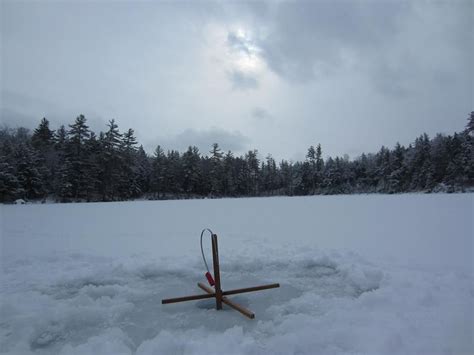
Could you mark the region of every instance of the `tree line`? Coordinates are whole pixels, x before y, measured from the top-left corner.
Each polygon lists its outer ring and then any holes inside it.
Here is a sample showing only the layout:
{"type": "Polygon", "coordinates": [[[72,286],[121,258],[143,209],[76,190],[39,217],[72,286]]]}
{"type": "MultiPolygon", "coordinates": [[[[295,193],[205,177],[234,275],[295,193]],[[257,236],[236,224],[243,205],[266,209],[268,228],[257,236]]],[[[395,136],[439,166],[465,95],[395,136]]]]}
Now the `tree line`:
{"type": "Polygon", "coordinates": [[[363,154],[352,161],[347,157],[330,157],[323,159],[321,144],[309,147],[305,160],[294,162],[283,160],[278,163],[270,154],[261,160],[256,149],[237,157],[231,151],[223,152],[217,143],[212,144],[210,151],[203,156],[196,146],[191,146],[183,153],[173,150],[164,151],[159,145],[150,157],[137,142],[132,128],[121,133],[115,120],[109,121],[106,131],[96,134],[88,127],[86,118],[82,115],[78,116],[73,124],[52,130],[47,119],[43,118],[36,129],[31,134],[27,128],[4,128],[0,130],[0,202],[10,202],[17,199],[34,200],[52,198],[59,202],[82,201],[114,201],[141,198],[158,199],[216,197],[369,193],[433,192],[442,191],[450,192],[461,191],[474,187],[474,112],[470,112],[465,130],[451,135],[438,134],[431,140],[426,133],[417,137],[413,143],[406,147],[397,143],[393,149],[382,146],[377,153],[363,154]]]}

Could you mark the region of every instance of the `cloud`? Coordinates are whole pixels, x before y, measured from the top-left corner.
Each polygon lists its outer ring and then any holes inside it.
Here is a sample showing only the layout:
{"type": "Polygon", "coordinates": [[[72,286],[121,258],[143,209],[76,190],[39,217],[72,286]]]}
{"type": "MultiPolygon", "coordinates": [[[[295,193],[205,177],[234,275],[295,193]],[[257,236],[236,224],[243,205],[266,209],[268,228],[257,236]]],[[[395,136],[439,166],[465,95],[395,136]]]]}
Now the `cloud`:
{"type": "Polygon", "coordinates": [[[258,44],[262,49],[264,58],[271,69],[280,76],[294,82],[309,82],[345,64],[347,57],[358,56],[375,49],[380,49],[389,43],[398,30],[398,19],[407,9],[406,4],[394,2],[384,2],[380,3],[368,2],[314,1],[316,2],[305,2],[303,7],[300,3],[290,2],[282,2],[277,5],[275,17],[269,26],[268,35],[260,39],[258,44]]]}
{"type": "Polygon", "coordinates": [[[228,77],[232,83],[234,90],[242,90],[255,89],[259,87],[259,77],[264,68],[264,63],[261,56],[261,50],[256,43],[250,30],[239,28],[237,30],[227,32],[226,46],[227,44],[230,61],[230,70],[227,70],[228,77]]]}
{"type": "Polygon", "coordinates": [[[308,146],[321,141],[325,155],[343,154],[354,149],[361,151],[376,151],[381,144],[408,143],[419,133],[451,133],[464,127],[466,113],[472,111],[473,40],[472,21],[473,1],[414,2],[346,0],[178,3],[149,1],[138,4],[118,2],[81,4],[51,2],[34,4],[10,2],[2,8],[2,89],[25,95],[21,97],[4,96],[1,119],[28,124],[28,117],[33,117],[33,129],[44,115],[49,119],[53,128],[72,123],[78,114],[83,113],[95,131],[104,129],[108,119],[116,118],[121,130],[132,126],[150,153],[160,141],[167,148],[186,149],[188,144],[198,144],[206,155],[213,141],[220,143],[223,149],[245,147],[248,141],[234,133],[239,130],[252,139],[251,144],[260,151],[282,157],[291,157],[294,152],[305,152],[308,146]],[[222,137],[208,127],[219,127],[229,134],[222,137]],[[84,21],[80,27],[75,25],[79,16],[84,21]],[[43,19],[41,27],[37,25],[37,18],[43,19]]]}
{"type": "Polygon", "coordinates": [[[1,123],[11,128],[19,127],[23,127],[31,129],[36,128],[40,121],[45,115],[44,113],[49,110],[56,111],[56,107],[50,102],[29,96],[6,90],[1,90],[0,117],[1,123]]]}
{"type": "MultiPolygon", "coordinates": [[[[358,1],[336,1],[297,1],[268,3],[269,10],[263,11],[254,10],[254,23],[258,27],[254,32],[253,44],[260,50],[259,55],[271,71],[290,84],[312,84],[347,77],[354,77],[363,85],[367,82],[371,89],[390,99],[403,99],[415,95],[427,95],[427,91],[435,91],[442,87],[438,81],[462,91],[466,88],[466,79],[472,72],[473,48],[472,21],[473,1],[436,2],[358,1]]],[[[248,44],[237,36],[229,35],[228,42],[244,51],[248,44]]]]}
{"type": "Polygon", "coordinates": [[[234,32],[229,32],[227,39],[227,43],[231,48],[235,50],[240,51],[250,56],[252,53],[250,44],[248,40],[244,36],[240,36],[234,32]]]}
{"type": "Polygon", "coordinates": [[[53,102],[36,97],[6,90],[1,90],[0,117],[1,123],[9,127],[23,127],[31,129],[35,129],[39,124],[41,119],[45,117],[49,120],[51,129],[57,129],[61,125],[69,126],[67,125],[74,123],[75,118],[81,114],[84,114],[88,122],[90,129],[96,132],[105,130],[107,120],[89,108],[84,110],[73,108],[66,108],[53,102]]]}
{"type": "Polygon", "coordinates": [[[263,108],[259,107],[255,107],[251,112],[251,116],[253,117],[255,121],[259,122],[263,122],[268,123],[273,122],[274,118],[273,117],[268,111],[263,108]]]}
{"type": "Polygon", "coordinates": [[[167,150],[173,149],[182,152],[186,150],[190,146],[197,146],[199,149],[202,155],[207,155],[210,150],[213,143],[218,143],[222,151],[226,151],[230,150],[237,153],[246,151],[251,140],[238,131],[228,131],[217,127],[213,127],[207,130],[203,130],[187,129],[173,137],[160,139],[153,147],[147,147],[150,151],[154,150],[158,144],[164,149],[167,150]]]}
{"type": "Polygon", "coordinates": [[[1,119],[0,120],[1,124],[10,128],[14,128],[21,127],[32,129],[38,124],[39,120],[37,117],[33,117],[4,107],[0,107],[0,115],[1,119]]]}
{"type": "Polygon", "coordinates": [[[254,89],[258,88],[259,84],[257,79],[249,73],[246,73],[242,71],[237,69],[233,69],[232,71],[228,72],[228,76],[233,86],[233,90],[247,90],[254,89]]]}

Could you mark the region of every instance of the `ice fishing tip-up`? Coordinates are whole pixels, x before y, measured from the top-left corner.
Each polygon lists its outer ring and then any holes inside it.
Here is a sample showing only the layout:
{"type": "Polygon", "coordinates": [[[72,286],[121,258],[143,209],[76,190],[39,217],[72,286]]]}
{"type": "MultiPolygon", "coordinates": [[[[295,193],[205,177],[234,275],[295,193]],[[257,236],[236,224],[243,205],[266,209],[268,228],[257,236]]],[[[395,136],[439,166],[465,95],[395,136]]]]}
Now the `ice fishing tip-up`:
{"type": "Polygon", "coordinates": [[[238,304],[232,301],[226,296],[243,293],[251,292],[280,287],[279,283],[270,284],[224,291],[221,288],[218,250],[217,235],[213,233],[210,229],[204,229],[201,234],[201,250],[204,263],[207,271],[205,275],[209,283],[213,288],[198,282],[198,287],[205,291],[205,294],[194,295],[175,298],[163,299],[161,304],[166,304],[211,298],[215,298],[216,302],[216,310],[222,310],[222,303],[223,303],[238,311],[252,320],[256,316],[253,312],[238,304]],[[206,230],[211,234],[213,264],[213,270],[214,276],[213,278],[210,272],[204,255],[202,244],[203,235],[206,230]]]}

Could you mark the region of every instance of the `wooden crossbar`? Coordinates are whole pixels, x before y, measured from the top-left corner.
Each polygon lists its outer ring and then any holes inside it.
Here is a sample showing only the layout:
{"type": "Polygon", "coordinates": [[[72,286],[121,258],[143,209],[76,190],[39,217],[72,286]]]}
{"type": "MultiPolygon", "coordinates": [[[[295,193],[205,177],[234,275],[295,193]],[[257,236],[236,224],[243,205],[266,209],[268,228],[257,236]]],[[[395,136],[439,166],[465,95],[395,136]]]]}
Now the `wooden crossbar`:
{"type": "MultiPolygon", "coordinates": [[[[204,294],[187,296],[175,298],[165,299],[162,300],[162,304],[176,303],[181,302],[204,299],[215,297],[215,293],[213,289],[199,282],[198,285],[201,289],[205,290],[209,294],[204,294]],[[205,289],[201,286],[208,287],[205,289]],[[212,292],[207,291],[212,289],[212,292]]],[[[253,287],[237,289],[226,291],[222,291],[222,296],[225,296],[237,294],[251,292],[280,287],[279,283],[271,284],[253,287]]]]}
{"type": "Polygon", "coordinates": [[[251,292],[280,287],[279,283],[273,283],[275,284],[271,284],[265,285],[252,287],[237,289],[227,291],[223,291],[222,294],[224,296],[236,294],[251,292]]]}
{"type": "Polygon", "coordinates": [[[251,292],[280,287],[278,283],[245,288],[236,289],[227,291],[222,291],[221,286],[218,252],[217,235],[213,234],[211,235],[212,244],[213,266],[214,272],[214,280],[215,282],[214,289],[199,282],[198,287],[205,291],[207,294],[194,295],[175,298],[163,299],[162,304],[176,303],[194,300],[206,299],[215,297],[216,301],[216,309],[221,311],[223,303],[238,311],[247,317],[251,319],[255,317],[254,313],[242,306],[232,301],[225,296],[236,294],[251,292]]]}
{"type": "MultiPolygon", "coordinates": [[[[226,304],[232,308],[238,311],[249,318],[252,319],[255,317],[254,313],[244,307],[237,304],[231,301],[226,297],[222,296],[222,302],[226,304]]],[[[199,287],[205,291],[210,295],[214,293],[213,289],[199,282],[197,287],[199,287]]]]}
{"type": "Polygon", "coordinates": [[[162,304],[166,304],[173,303],[183,302],[187,301],[205,299],[215,297],[215,293],[214,292],[211,294],[203,294],[187,296],[175,298],[165,299],[162,300],[162,304]]]}

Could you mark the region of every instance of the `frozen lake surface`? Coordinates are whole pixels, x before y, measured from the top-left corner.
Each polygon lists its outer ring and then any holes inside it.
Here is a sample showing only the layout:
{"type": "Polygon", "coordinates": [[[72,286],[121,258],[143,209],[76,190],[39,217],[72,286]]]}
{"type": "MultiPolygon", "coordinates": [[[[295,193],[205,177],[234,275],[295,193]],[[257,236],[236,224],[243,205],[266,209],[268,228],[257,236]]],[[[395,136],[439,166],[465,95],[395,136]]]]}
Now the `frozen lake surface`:
{"type": "MultiPolygon", "coordinates": [[[[1,230],[0,353],[17,354],[218,354],[224,349],[226,354],[473,354],[474,283],[473,278],[473,194],[437,195],[412,194],[408,195],[374,195],[256,198],[238,199],[0,206],[1,230]],[[211,300],[161,306],[161,298],[201,293],[195,283],[205,280],[199,245],[200,230],[208,226],[218,235],[223,288],[242,287],[278,281],[282,288],[230,297],[256,312],[256,319],[251,321],[232,310],[215,311],[211,300]]],[[[208,237],[205,242],[211,256],[208,237]]]]}

